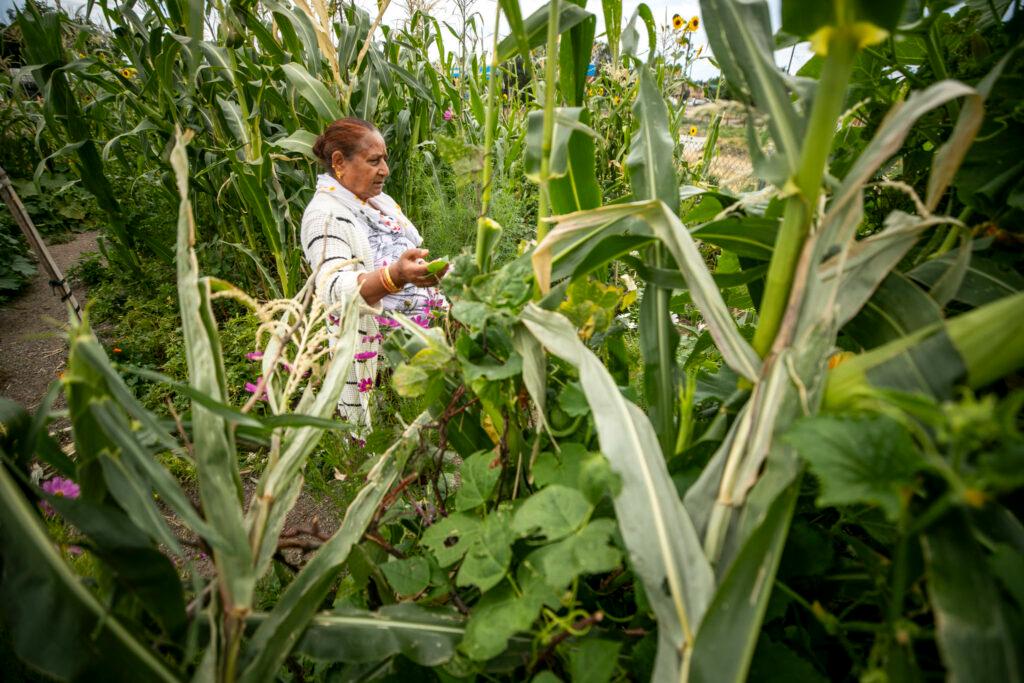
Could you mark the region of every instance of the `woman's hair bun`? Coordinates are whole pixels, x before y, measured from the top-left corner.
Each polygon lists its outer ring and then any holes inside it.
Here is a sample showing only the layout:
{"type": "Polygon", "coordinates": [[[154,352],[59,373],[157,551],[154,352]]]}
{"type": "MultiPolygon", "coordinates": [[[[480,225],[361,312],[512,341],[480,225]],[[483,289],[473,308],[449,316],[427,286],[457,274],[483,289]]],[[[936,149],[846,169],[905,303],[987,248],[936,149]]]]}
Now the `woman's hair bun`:
{"type": "Polygon", "coordinates": [[[377,132],[377,128],[371,122],[355,117],[347,117],[333,121],[327,126],[322,134],[318,136],[312,148],[312,152],[329,169],[335,152],[339,152],[347,159],[351,158],[363,147],[364,139],[368,133],[377,132]]]}

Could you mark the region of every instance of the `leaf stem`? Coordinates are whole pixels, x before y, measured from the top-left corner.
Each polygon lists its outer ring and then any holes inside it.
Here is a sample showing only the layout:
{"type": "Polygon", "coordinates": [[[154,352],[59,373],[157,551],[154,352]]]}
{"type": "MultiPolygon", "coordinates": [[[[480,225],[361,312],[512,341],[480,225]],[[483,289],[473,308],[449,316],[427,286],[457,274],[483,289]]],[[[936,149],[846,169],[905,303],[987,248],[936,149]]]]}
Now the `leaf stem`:
{"type": "MultiPolygon", "coordinates": [[[[496,28],[494,33],[491,57],[491,73],[488,82],[488,98],[485,125],[484,158],[483,160],[481,206],[480,213],[477,220],[476,259],[479,270],[484,273],[489,267],[491,247],[493,241],[490,237],[492,229],[486,220],[489,210],[493,181],[493,151],[497,113],[498,47],[498,32],[496,28]]],[[[498,27],[501,15],[501,4],[496,2],[495,21],[494,26],[498,27]]]]}
{"type": "Polygon", "coordinates": [[[769,267],[759,322],[753,340],[754,349],[763,357],[768,353],[780,326],[792,284],[798,258],[811,227],[819,197],[824,170],[836,131],[836,123],[845,101],[847,86],[856,57],[856,38],[847,31],[837,30],[829,45],[827,56],[802,147],[802,158],[796,174],[790,182],[791,193],[787,201],[780,230],[769,267]]]}

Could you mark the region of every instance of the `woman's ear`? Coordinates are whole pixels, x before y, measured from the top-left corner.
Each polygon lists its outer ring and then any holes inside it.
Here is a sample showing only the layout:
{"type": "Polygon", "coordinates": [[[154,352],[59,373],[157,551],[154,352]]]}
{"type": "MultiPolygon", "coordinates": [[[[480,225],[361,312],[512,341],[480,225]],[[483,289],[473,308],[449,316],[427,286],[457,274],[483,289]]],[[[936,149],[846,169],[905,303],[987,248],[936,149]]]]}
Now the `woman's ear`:
{"type": "Polygon", "coordinates": [[[334,171],[336,176],[338,175],[338,170],[343,168],[344,162],[345,161],[344,156],[340,151],[336,150],[332,153],[331,164],[331,170],[334,171]]]}

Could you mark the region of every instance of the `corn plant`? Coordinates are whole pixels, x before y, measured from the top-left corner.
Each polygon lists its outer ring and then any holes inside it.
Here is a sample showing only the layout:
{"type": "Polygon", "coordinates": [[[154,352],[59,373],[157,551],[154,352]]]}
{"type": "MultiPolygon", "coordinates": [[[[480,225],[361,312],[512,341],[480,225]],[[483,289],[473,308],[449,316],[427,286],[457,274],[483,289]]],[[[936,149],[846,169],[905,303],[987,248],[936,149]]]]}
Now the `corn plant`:
{"type": "MultiPolygon", "coordinates": [[[[794,33],[811,37],[825,64],[815,90],[793,98],[793,85],[773,65],[766,3],[707,0],[701,4],[712,46],[727,79],[753,104],[767,113],[774,148],[770,153],[753,146],[751,152],[782,193],[782,218],[767,222],[748,211],[737,227],[731,215],[742,205],[719,205],[722,213],[688,227],[675,215],[680,195],[672,180],[663,104],[643,77],[636,107],[640,122],[633,179],[635,202],[551,218],[555,226],[532,255],[539,285],[546,292],[554,277],[577,277],[618,255],[653,241],[678,266],[682,281],[672,276],[658,253],[645,264],[655,293],[660,282],[687,289],[725,363],[738,378],[737,410],[715,453],[679,504],[664,462],[676,440],[657,415],[674,410],[676,379],[668,372],[668,391],[648,395],[650,419],[618,394],[608,373],[563,317],[533,306],[523,311],[524,326],[551,352],[579,368],[583,390],[594,412],[601,448],[624,485],[616,501],[622,536],[659,621],[656,680],[744,680],[754,648],[801,481],[802,461],[793,445],[782,437],[797,419],[877,394],[877,388],[913,389],[945,398],[954,384],[981,387],[1021,366],[1024,358],[1010,339],[1020,333],[1019,325],[1002,317],[1024,301],[1017,292],[945,321],[941,318],[853,358],[830,374],[824,371],[836,347],[837,334],[866,304],[885,305],[872,297],[895,276],[889,274],[926,231],[939,225],[958,225],[957,219],[933,213],[982,122],[984,100],[1005,61],[975,88],[951,81],[937,83],[896,106],[830,196],[822,194],[824,172],[856,52],[894,31],[902,8],[853,2],[826,3],[812,13],[789,2],[783,12],[794,33]],[[924,200],[912,196],[918,214],[892,213],[882,231],[858,241],[864,188],[924,113],[965,97],[955,130],[936,155],[924,200]],[[769,262],[753,345],[741,336],[694,239],[727,246],[742,238],[769,262]]],[[[929,294],[941,304],[960,286],[971,249],[966,236],[961,250],[937,274],[929,294]]],[[[986,671],[991,680],[1019,675],[1008,637],[987,641],[996,663],[986,671]]],[[[978,631],[970,635],[952,628],[938,637],[947,664],[958,669],[978,631]]],[[[668,360],[674,356],[674,341],[668,333],[657,335],[655,351],[668,360]]]]}
{"type": "MultiPolygon", "coordinates": [[[[317,610],[353,544],[359,540],[403,468],[425,416],[413,422],[399,441],[375,465],[337,532],[327,538],[267,614],[253,611],[254,584],[270,567],[288,513],[302,487],[304,465],[324,430],[345,427],[331,419],[359,340],[356,306],[325,308],[307,283],[293,299],[258,304],[228,283],[199,276],[194,250],[195,230],[188,194],[187,134],[181,136],[170,156],[182,202],[178,220],[178,290],[189,369],[190,384],[174,386],[193,400],[188,424],[175,417],[176,429],[138,404],[85,322],[72,330],[69,366],[62,379],[75,438],[75,461],[64,456],[46,437],[47,407],[19,431],[18,410],[7,424],[2,472],[4,557],[19,559],[5,564],[3,590],[11,597],[8,623],[19,630],[16,652],[39,668],[63,679],[94,675],[105,657],[117,658],[117,666],[106,674],[122,680],[179,680],[190,667],[198,646],[205,647],[195,675],[205,680],[270,680],[294,648],[319,650],[339,636],[374,628],[390,619],[424,621],[425,615],[401,610],[383,615],[317,616],[317,610]],[[82,586],[49,541],[45,527],[24,493],[36,487],[18,479],[20,466],[37,452],[62,474],[80,482],[81,496],[74,500],[46,495],[46,501],[81,531],[114,587],[113,597],[135,606],[112,613],[82,586]],[[228,405],[212,301],[225,296],[253,306],[262,323],[263,373],[248,404],[240,409],[228,405]],[[172,531],[167,519],[175,519],[196,536],[190,542],[209,552],[215,574],[204,586],[199,578],[187,610],[181,585],[168,556],[189,562],[182,537],[172,531]],[[267,451],[265,467],[246,506],[238,468],[237,439],[263,444],[267,451]],[[193,464],[198,482],[198,502],[192,501],[154,453],[166,452],[193,464]],[[325,319],[337,314],[340,331],[329,351],[325,319]],[[249,410],[263,396],[269,415],[257,418],[249,410]],[[55,600],[63,606],[53,615],[42,606],[55,600]],[[306,629],[318,618],[323,628],[306,629]],[[60,625],[56,638],[51,619],[60,625]]],[[[462,630],[431,616],[422,627],[378,643],[380,658],[421,645],[424,637],[443,647],[462,630]]],[[[154,373],[138,371],[148,377],[170,381],[154,373]]]]}

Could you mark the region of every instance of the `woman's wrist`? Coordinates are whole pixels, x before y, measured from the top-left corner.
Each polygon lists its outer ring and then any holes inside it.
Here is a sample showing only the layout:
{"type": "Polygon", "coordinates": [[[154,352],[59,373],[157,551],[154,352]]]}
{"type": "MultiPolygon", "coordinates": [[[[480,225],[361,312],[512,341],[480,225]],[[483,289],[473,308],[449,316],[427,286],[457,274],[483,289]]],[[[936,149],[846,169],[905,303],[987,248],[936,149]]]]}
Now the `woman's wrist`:
{"type": "Polygon", "coordinates": [[[396,282],[391,273],[390,265],[382,267],[379,271],[379,273],[382,285],[387,292],[393,294],[401,290],[401,286],[396,282]]]}
{"type": "Polygon", "coordinates": [[[397,261],[385,266],[390,279],[399,290],[403,288],[408,282],[402,273],[402,269],[397,261]],[[392,266],[396,266],[393,270],[392,266]]]}

